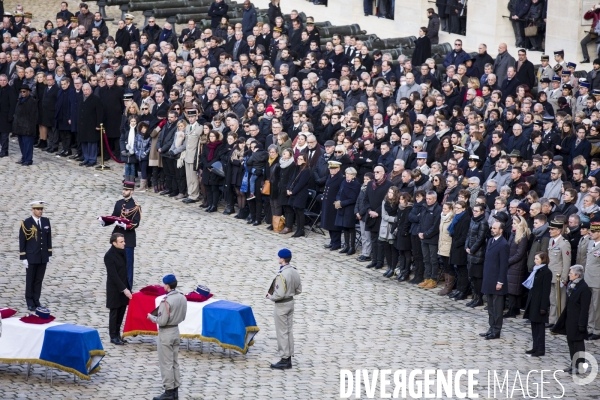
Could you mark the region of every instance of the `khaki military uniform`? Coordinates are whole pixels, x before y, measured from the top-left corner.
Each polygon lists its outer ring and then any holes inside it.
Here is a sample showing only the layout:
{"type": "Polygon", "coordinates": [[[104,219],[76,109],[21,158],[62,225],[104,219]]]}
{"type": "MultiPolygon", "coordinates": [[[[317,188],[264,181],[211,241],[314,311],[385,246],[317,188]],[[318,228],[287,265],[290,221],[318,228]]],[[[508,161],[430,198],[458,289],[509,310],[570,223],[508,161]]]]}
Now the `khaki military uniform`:
{"type": "Polygon", "coordinates": [[[180,333],[178,328],[178,324],[185,320],[187,309],[187,301],[184,295],[175,290],[171,290],[160,302],[157,316],[152,316],[152,321],[159,325],[157,349],[159,364],[163,385],[166,390],[172,390],[180,387],[180,371],[178,361],[178,353],[180,341],[180,333]]]}
{"type": "Polygon", "coordinates": [[[577,112],[582,111],[586,108],[587,99],[589,98],[589,95],[584,95],[586,96],[580,96],[576,99],[575,106],[573,110],[573,114],[574,116],[577,112]]]}
{"type": "Polygon", "coordinates": [[[588,246],[591,240],[592,242],[590,235],[586,235],[582,237],[581,238],[578,245],[578,250],[576,260],[576,264],[582,265],[585,269],[587,259],[588,247],[588,246]]]}
{"type": "Polygon", "coordinates": [[[537,74],[538,82],[538,92],[541,91],[541,85],[540,80],[543,78],[547,78],[551,80],[552,78],[555,74],[551,66],[547,65],[549,66],[543,67],[539,66],[537,74]]]}
{"type": "Polygon", "coordinates": [[[186,145],[184,160],[188,195],[188,198],[192,200],[198,200],[199,196],[199,184],[197,172],[197,162],[200,158],[198,151],[199,142],[203,134],[203,127],[196,122],[187,126],[184,131],[185,135],[186,145]]]}
{"type": "Polygon", "coordinates": [[[564,310],[566,302],[566,288],[563,286],[559,288],[556,282],[556,275],[561,274],[561,281],[566,282],[568,281],[568,276],[571,263],[571,248],[570,243],[561,236],[558,236],[556,239],[550,238],[548,251],[549,259],[549,268],[553,275],[550,297],[550,305],[549,324],[555,324],[558,318],[557,307],[557,297],[556,299],[557,290],[561,290],[561,303],[559,306],[561,311],[564,310]]]}
{"type": "Polygon", "coordinates": [[[290,358],[294,353],[293,329],[294,295],[300,294],[302,290],[300,275],[295,268],[288,264],[282,267],[273,281],[271,288],[272,292],[270,298],[275,304],[274,314],[279,356],[282,358],[290,358]]]}
{"type": "Polygon", "coordinates": [[[549,89],[548,94],[548,101],[552,106],[555,112],[556,113],[559,109],[558,103],[558,99],[562,96],[562,83],[559,88],[555,89],[549,89]]]}
{"type": "Polygon", "coordinates": [[[587,257],[584,275],[585,280],[592,292],[592,298],[589,311],[588,326],[588,331],[592,332],[593,334],[600,335],[600,242],[596,243],[592,240],[590,240],[588,246],[587,257]]]}

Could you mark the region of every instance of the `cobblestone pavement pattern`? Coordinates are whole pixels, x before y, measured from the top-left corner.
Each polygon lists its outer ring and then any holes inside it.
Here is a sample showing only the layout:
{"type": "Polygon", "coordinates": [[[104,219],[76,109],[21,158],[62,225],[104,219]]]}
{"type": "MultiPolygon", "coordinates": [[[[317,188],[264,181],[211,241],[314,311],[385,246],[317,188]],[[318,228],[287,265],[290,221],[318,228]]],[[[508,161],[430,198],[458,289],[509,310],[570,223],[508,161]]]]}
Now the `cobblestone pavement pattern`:
{"type": "MultiPolygon", "coordinates": [[[[322,249],[323,237],[314,233],[303,239],[286,239],[261,227],[248,227],[244,222],[218,214],[205,214],[201,209],[151,194],[134,193],[134,197],[143,207],[143,217],[137,236],[135,288],[157,283],[164,274],[175,271],[185,292],[202,282],[210,287],[217,297],[250,305],[261,330],[247,355],[229,354],[211,343],[200,348],[199,341],[192,341],[188,352],[183,341],[180,356],[182,375],[181,399],[339,399],[340,368],[349,369],[479,369],[479,398],[487,398],[487,375],[490,370],[510,370],[511,387],[516,370],[520,371],[524,386],[528,371],[565,369],[569,359],[565,337],[547,336],[547,355],[538,360],[526,357],[523,352],[531,345],[529,328],[519,319],[507,320],[500,340],[484,341],[476,334],[487,329],[487,311],[464,308],[464,302],[453,302],[407,284],[392,282],[349,257],[322,249]],[[304,291],[296,303],[294,323],[296,346],[293,370],[272,371],[268,364],[277,359],[272,303],[263,298],[277,269],[275,254],[284,245],[290,248],[302,278],[304,291]]],[[[95,216],[109,213],[120,194],[121,166],[109,161],[112,171],[94,171],[36,150],[33,167],[23,168],[17,164],[18,144],[11,138],[10,156],[0,161],[0,307],[10,306],[26,312],[24,297],[25,272],[18,258],[18,225],[29,213],[26,203],[39,198],[50,203],[44,214],[52,220],[54,255],[49,263],[42,293],[42,301],[60,321],[98,328],[107,352],[101,371],[90,380],[73,382],[72,376],[60,371],[55,374],[53,387],[44,382],[44,368],[35,366],[29,382],[25,382],[25,366],[0,364],[0,386],[3,399],[148,399],[162,391],[154,337],[134,337],[126,347],[115,347],[108,342],[108,311],[105,307],[105,270],[102,258],[108,247],[109,228],[100,227],[95,216]]],[[[565,372],[557,375],[565,390],[564,399],[599,399],[600,379],[585,386],[576,386],[565,372]]],[[[60,1],[23,0],[25,10],[34,12],[35,22],[54,17],[60,1]]],[[[544,384],[544,396],[560,396],[561,388],[555,383],[544,384]]],[[[587,349],[600,360],[599,342],[586,342],[587,349]]],[[[108,16],[119,17],[118,7],[107,7],[108,16]]],[[[532,383],[541,381],[537,373],[530,379],[530,390],[534,393],[532,383]]],[[[5,2],[5,10],[15,9],[13,2],[5,2]]],[[[91,11],[96,11],[95,2],[90,2],[91,11]]],[[[524,397],[520,392],[513,393],[514,398],[524,397]]]]}

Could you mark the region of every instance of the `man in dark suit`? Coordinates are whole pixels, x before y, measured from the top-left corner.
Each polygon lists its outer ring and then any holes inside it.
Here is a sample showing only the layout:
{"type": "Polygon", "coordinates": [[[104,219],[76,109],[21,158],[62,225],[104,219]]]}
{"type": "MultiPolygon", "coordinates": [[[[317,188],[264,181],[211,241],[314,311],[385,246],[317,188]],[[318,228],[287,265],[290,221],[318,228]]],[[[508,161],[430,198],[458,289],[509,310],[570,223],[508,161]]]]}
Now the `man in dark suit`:
{"type": "Polygon", "coordinates": [[[515,65],[516,73],[516,79],[522,84],[528,85],[529,89],[532,90],[535,84],[535,79],[534,64],[527,59],[526,49],[519,49],[518,54],[518,60],[515,65]]]}
{"type": "Polygon", "coordinates": [[[568,343],[571,363],[569,367],[563,371],[575,374],[579,373],[578,368],[580,364],[585,361],[582,358],[574,359],[575,354],[579,352],[585,352],[585,341],[588,337],[587,327],[592,293],[588,285],[583,279],[584,268],[580,265],[574,265],[570,267],[569,276],[569,282],[566,289],[567,299],[565,308],[552,330],[553,333],[566,334],[568,343]]]}
{"type": "Polygon", "coordinates": [[[214,31],[219,25],[222,17],[227,15],[228,9],[229,6],[222,0],[216,0],[211,5],[207,15],[211,17],[211,29],[214,31]]]}
{"type": "Polygon", "coordinates": [[[8,85],[8,80],[6,76],[2,74],[0,77],[0,158],[8,156],[9,139],[9,135],[12,130],[12,125],[17,98],[17,94],[13,86],[8,85]]]}
{"type": "Polygon", "coordinates": [[[344,175],[340,173],[341,162],[335,161],[328,161],[328,167],[330,176],[327,179],[324,190],[322,204],[321,227],[322,228],[329,231],[330,241],[328,248],[332,251],[337,250],[341,248],[341,228],[335,225],[335,219],[337,214],[337,210],[334,204],[338,192],[344,179],[344,175]]]}
{"type": "Polygon", "coordinates": [[[479,334],[487,340],[500,338],[501,328],[502,330],[503,314],[508,278],[507,279],[508,266],[509,244],[503,236],[505,227],[503,223],[497,221],[492,224],[491,230],[492,236],[488,241],[484,264],[482,288],[482,293],[487,295],[489,322],[490,327],[487,332],[479,334]]]}
{"type": "Polygon", "coordinates": [[[77,107],[77,141],[81,143],[83,159],[79,166],[93,167],[96,164],[100,126],[103,120],[103,109],[101,99],[92,93],[92,89],[90,84],[87,83],[82,86],[82,96],[78,102],[77,107]]]}
{"type": "Polygon", "coordinates": [[[42,116],[40,125],[47,127],[48,131],[48,146],[43,150],[52,154],[58,150],[59,136],[58,130],[55,127],[55,108],[60,87],[56,83],[53,73],[48,73],[46,77],[47,87],[45,88],[41,103],[42,116]]]}
{"type": "Polygon", "coordinates": [[[104,257],[104,262],[107,270],[106,293],[107,298],[106,303],[106,307],[110,309],[109,316],[109,332],[111,344],[122,345],[126,343],[121,337],[120,330],[127,306],[132,296],[127,279],[127,264],[125,248],[126,242],[123,234],[119,233],[113,233],[110,239],[111,247],[106,253],[104,257]]]}
{"type": "Polygon", "coordinates": [[[249,47],[247,43],[243,38],[243,31],[235,31],[235,40],[232,46],[232,56],[234,61],[239,61],[239,55],[244,54],[249,55],[249,47]]]}
{"type": "Polygon", "coordinates": [[[51,232],[51,228],[49,219],[42,216],[45,202],[41,201],[30,202],[33,215],[22,222],[19,232],[20,259],[23,263],[26,269],[26,287],[25,294],[28,310],[33,311],[38,307],[41,307],[40,300],[41,290],[47,264],[52,253],[51,232]]]}
{"type": "Polygon", "coordinates": [[[194,22],[191,18],[188,23],[188,28],[183,29],[178,40],[180,42],[178,43],[183,43],[189,40],[194,41],[200,38],[201,32],[199,29],[197,29],[195,21],[194,22]]]}
{"type": "Polygon", "coordinates": [[[515,67],[511,66],[507,70],[507,79],[504,80],[501,85],[502,97],[503,99],[510,95],[516,95],[516,89],[521,83],[516,77],[516,72],[515,67]]]}

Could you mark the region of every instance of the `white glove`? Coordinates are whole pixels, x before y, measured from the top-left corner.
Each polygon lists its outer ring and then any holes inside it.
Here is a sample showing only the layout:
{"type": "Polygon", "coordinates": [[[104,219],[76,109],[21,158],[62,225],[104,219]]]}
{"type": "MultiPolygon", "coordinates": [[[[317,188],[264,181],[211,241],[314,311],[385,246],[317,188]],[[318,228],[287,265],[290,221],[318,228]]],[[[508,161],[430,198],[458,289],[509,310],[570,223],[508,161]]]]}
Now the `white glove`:
{"type": "Polygon", "coordinates": [[[105,223],[101,217],[97,217],[97,219],[101,224],[101,226],[105,226],[105,223]]]}
{"type": "Polygon", "coordinates": [[[124,229],[126,229],[126,227],[127,227],[125,223],[121,222],[116,222],[116,225],[124,229]]]}
{"type": "Polygon", "coordinates": [[[22,260],[22,262],[25,268],[28,268],[28,262],[25,258],[25,260],[22,260]]]}

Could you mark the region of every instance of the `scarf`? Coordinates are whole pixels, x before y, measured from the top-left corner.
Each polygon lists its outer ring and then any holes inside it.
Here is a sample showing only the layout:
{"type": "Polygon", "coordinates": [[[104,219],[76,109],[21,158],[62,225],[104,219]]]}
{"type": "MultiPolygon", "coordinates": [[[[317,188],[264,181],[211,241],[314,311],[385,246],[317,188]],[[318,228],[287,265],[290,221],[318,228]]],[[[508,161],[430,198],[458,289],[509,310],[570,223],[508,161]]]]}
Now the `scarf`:
{"type": "Polygon", "coordinates": [[[236,148],[232,153],[231,158],[233,160],[241,161],[244,157],[244,151],[239,149],[240,148],[236,148]]]}
{"type": "Polygon", "coordinates": [[[532,230],[532,234],[537,237],[539,237],[543,235],[546,231],[548,229],[548,225],[546,222],[545,224],[537,228],[535,228],[532,230]]]}
{"type": "Polygon", "coordinates": [[[168,37],[169,37],[172,32],[172,30],[163,29],[160,34],[159,39],[159,43],[163,41],[166,41],[168,37]]]}
{"type": "Polygon", "coordinates": [[[222,144],[222,141],[217,141],[213,142],[209,142],[205,145],[209,148],[209,152],[208,154],[207,159],[210,163],[214,157],[215,150],[216,150],[218,146],[222,144]]]}
{"type": "Polygon", "coordinates": [[[597,210],[597,205],[595,204],[591,205],[593,206],[586,207],[582,207],[581,212],[584,214],[589,215],[597,210]]]}
{"type": "Polygon", "coordinates": [[[279,162],[280,166],[280,168],[284,169],[289,167],[290,165],[294,163],[294,159],[292,156],[290,159],[286,160],[284,158],[280,158],[279,162]]]}
{"type": "Polygon", "coordinates": [[[307,148],[307,144],[306,142],[304,146],[302,146],[296,145],[294,151],[302,152],[303,150],[307,148]]]}
{"type": "Polygon", "coordinates": [[[386,201],[384,202],[384,206],[386,213],[390,216],[396,216],[398,212],[398,208],[397,206],[395,207],[388,203],[388,201],[386,201]]]}
{"type": "Polygon", "coordinates": [[[277,157],[278,156],[276,156],[272,158],[269,155],[268,162],[269,166],[273,166],[272,165],[277,157]]]}
{"type": "Polygon", "coordinates": [[[567,286],[566,293],[567,291],[567,296],[569,296],[570,297],[573,291],[576,290],[576,285],[583,279],[580,277],[570,282],[567,286]]]}
{"type": "Polygon", "coordinates": [[[533,270],[530,274],[529,277],[521,284],[524,286],[528,289],[531,290],[533,286],[534,282],[534,278],[537,271],[538,270],[545,266],[547,264],[543,264],[539,265],[534,265],[533,270]]]}
{"type": "Polygon", "coordinates": [[[400,176],[401,175],[403,171],[400,171],[396,173],[396,171],[392,170],[390,174],[390,180],[392,180],[398,176],[400,176]]]}
{"type": "Polygon", "coordinates": [[[361,192],[365,193],[367,188],[367,185],[365,184],[364,183],[361,187],[361,192]]]}
{"type": "Polygon", "coordinates": [[[372,181],[372,186],[373,190],[376,190],[378,186],[380,186],[388,179],[388,175],[384,173],[383,177],[379,180],[378,181],[374,179],[372,181]]]}
{"type": "Polygon", "coordinates": [[[453,236],[455,226],[464,214],[464,211],[458,214],[455,214],[449,226],[448,227],[448,233],[451,235],[449,236],[453,236]]]}
{"type": "Polygon", "coordinates": [[[403,205],[399,204],[399,208],[400,210],[404,210],[408,207],[412,207],[413,205],[413,203],[412,202],[408,202],[406,206],[401,206],[403,205]]]}
{"type": "Polygon", "coordinates": [[[442,202],[442,204],[446,203],[447,199],[450,194],[456,187],[457,186],[450,188],[451,187],[447,187],[445,190],[442,202]]]}
{"type": "Polygon", "coordinates": [[[478,140],[472,139],[468,149],[470,155],[475,155],[475,150],[477,150],[480,144],[480,143],[478,140]]]}
{"type": "Polygon", "coordinates": [[[128,148],[130,154],[133,154],[134,152],[134,145],[136,130],[136,126],[130,126],[127,143],[127,150],[128,148]]]}

